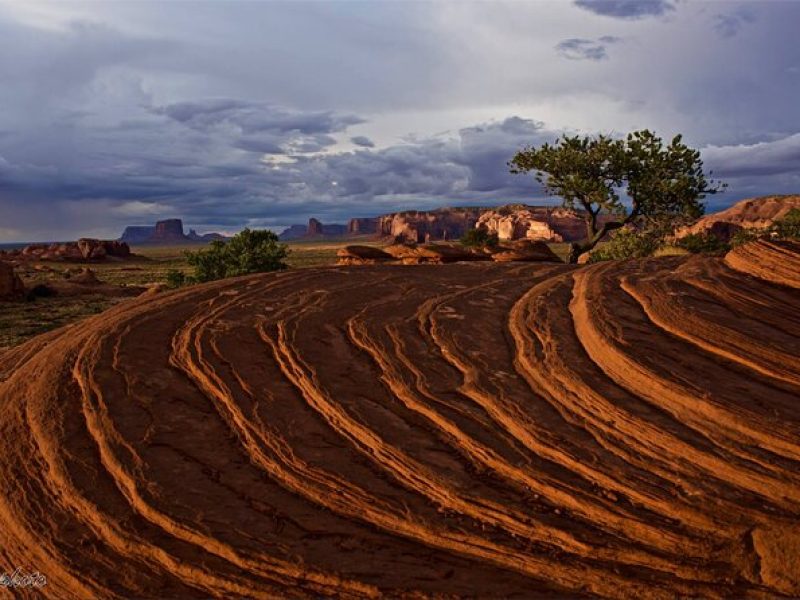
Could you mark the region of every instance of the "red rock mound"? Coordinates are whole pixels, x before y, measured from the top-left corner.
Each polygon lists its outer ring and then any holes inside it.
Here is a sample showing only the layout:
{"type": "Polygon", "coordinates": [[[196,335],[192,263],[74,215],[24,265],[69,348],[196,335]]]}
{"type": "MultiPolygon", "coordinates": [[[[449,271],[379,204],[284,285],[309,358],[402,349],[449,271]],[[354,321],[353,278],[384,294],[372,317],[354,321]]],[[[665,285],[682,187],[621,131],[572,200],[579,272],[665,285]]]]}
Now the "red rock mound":
{"type": "Polygon", "coordinates": [[[577,269],[567,265],[465,263],[404,269],[385,265],[307,269],[221,281],[136,300],[8,351],[0,363],[0,549],[4,564],[29,565],[47,576],[47,586],[36,592],[52,598],[263,598],[286,597],[752,598],[800,595],[800,405],[800,297],[796,290],[742,273],[719,258],[692,256],[604,263],[577,269]]]}
{"type": "Polygon", "coordinates": [[[362,264],[374,264],[377,262],[383,262],[393,259],[391,255],[376,247],[359,245],[350,245],[337,251],[338,261],[339,265],[362,264]]]}
{"type": "Polygon", "coordinates": [[[532,262],[563,262],[556,254],[552,252],[547,244],[539,241],[525,240],[520,240],[515,243],[507,250],[502,250],[491,255],[492,260],[499,262],[509,262],[513,261],[532,262]]]}
{"type": "Polygon", "coordinates": [[[784,196],[772,196],[742,200],[729,208],[719,212],[708,214],[689,226],[680,229],[674,234],[678,239],[690,234],[705,233],[711,233],[724,241],[728,241],[736,232],[744,228],[749,229],[753,228],[760,229],[769,227],[777,220],[781,219],[791,210],[795,208],[800,209],[800,195],[788,195],[784,196]]]}

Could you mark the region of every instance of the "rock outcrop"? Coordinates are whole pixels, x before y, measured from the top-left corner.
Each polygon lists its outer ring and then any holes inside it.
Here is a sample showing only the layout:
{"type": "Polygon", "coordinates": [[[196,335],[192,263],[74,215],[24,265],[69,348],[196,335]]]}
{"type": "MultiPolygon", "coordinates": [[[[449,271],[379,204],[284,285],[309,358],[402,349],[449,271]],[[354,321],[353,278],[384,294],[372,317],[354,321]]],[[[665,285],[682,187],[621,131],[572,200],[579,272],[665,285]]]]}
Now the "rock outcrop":
{"type": "Polygon", "coordinates": [[[341,224],[325,224],[313,217],[309,219],[307,226],[298,224],[290,226],[279,234],[279,240],[286,241],[303,238],[326,237],[335,237],[344,235],[348,233],[348,226],[341,224]]]}
{"type": "MultiPolygon", "coordinates": [[[[551,242],[565,242],[581,240],[586,237],[586,227],[583,214],[579,211],[553,207],[532,206],[521,204],[514,204],[493,208],[468,207],[464,208],[445,208],[429,211],[408,211],[390,214],[377,218],[376,233],[403,242],[423,243],[428,241],[453,240],[460,238],[470,229],[479,228],[498,235],[500,240],[530,239],[551,242]]],[[[351,231],[361,225],[353,219],[350,226],[351,231]]],[[[600,217],[599,222],[603,223],[609,217],[600,217]]]]}
{"type": "Polygon", "coordinates": [[[131,244],[138,244],[147,243],[153,235],[155,231],[155,226],[127,226],[119,240],[131,244]]]}
{"type": "Polygon", "coordinates": [[[78,262],[91,261],[101,261],[111,257],[115,259],[125,259],[131,256],[130,248],[127,243],[115,240],[102,240],[87,238],[82,238],[75,242],[44,244],[33,244],[22,249],[0,252],[0,258],[14,262],[51,261],[59,262],[64,261],[78,262]]]}
{"type": "Polygon", "coordinates": [[[131,254],[129,245],[123,242],[114,240],[101,240],[86,238],[80,238],[77,243],[78,248],[83,258],[88,259],[104,258],[106,256],[112,256],[122,258],[127,258],[131,254]]]}
{"type": "Polygon", "coordinates": [[[320,221],[315,218],[310,218],[308,224],[306,232],[306,236],[318,236],[323,235],[323,225],[320,221]]]}
{"type": "Polygon", "coordinates": [[[378,216],[373,218],[352,218],[348,223],[348,233],[353,235],[370,234],[375,234],[378,232],[380,224],[380,219],[378,216]]]}
{"type": "Polygon", "coordinates": [[[527,262],[555,262],[559,263],[563,262],[559,257],[552,252],[546,242],[528,239],[521,239],[512,244],[510,249],[496,252],[491,255],[492,260],[499,262],[510,262],[514,261],[527,262]]]}
{"type": "Polygon", "coordinates": [[[456,244],[430,243],[426,244],[398,243],[381,248],[366,246],[349,246],[338,251],[339,265],[374,264],[378,262],[409,265],[416,264],[444,264],[460,262],[486,261],[509,262],[515,261],[528,262],[562,262],[549,248],[545,242],[527,240],[519,240],[511,244],[489,248],[469,248],[456,244]]]}
{"type": "Polygon", "coordinates": [[[25,292],[24,286],[20,278],[15,273],[13,266],[4,262],[0,261],[0,300],[11,300],[21,298],[25,292]]]}
{"type": "MultiPolygon", "coordinates": [[[[548,207],[521,205],[508,205],[482,212],[475,226],[497,235],[500,240],[512,240],[525,239],[549,242],[570,242],[584,239],[587,234],[584,212],[558,207],[548,207]]],[[[600,225],[612,217],[601,215],[597,218],[600,225]]]]}
{"type": "Polygon", "coordinates": [[[153,234],[149,241],[155,243],[159,243],[181,242],[186,240],[181,219],[166,219],[156,223],[153,234]]]}
{"type": "Polygon", "coordinates": [[[422,243],[431,240],[451,240],[459,238],[474,227],[483,209],[479,208],[443,208],[430,211],[407,211],[385,215],[378,218],[377,233],[400,242],[422,243]]]}
{"type": "Polygon", "coordinates": [[[338,264],[342,265],[359,264],[373,264],[392,260],[393,256],[376,247],[359,245],[350,245],[337,251],[338,260],[338,264]]]}
{"type": "Polygon", "coordinates": [[[691,234],[704,234],[711,233],[723,241],[728,241],[738,231],[742,229],[760,229],[769,227],[777,220],[782,219],[791,209],[800,209],[800,195],[785,195],[783,196],[769,196],[742,200],[729,208],[719,212],[708,214],[690,225],[679,229],[675,233],[675,237],[679,239],[691,234]]]}
{"type": "Polygon", "coordinates": [[[288,241],[304,237],[307,233],[308,229],[307,225],[299,224],[294,224],[287,228],[282,231],[279,235],[279,240],[284,241],[288,241]]]}

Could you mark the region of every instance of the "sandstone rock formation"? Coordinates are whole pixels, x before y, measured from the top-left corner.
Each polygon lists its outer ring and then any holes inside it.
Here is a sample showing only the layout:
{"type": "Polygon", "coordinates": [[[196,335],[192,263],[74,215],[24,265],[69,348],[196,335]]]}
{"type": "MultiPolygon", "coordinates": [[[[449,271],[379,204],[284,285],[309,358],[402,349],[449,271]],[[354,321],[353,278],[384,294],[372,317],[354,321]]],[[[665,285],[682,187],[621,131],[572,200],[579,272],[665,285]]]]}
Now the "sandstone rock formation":
{"type": "Polygon", "coordinates": [[[29,565],[47,575],[47,586],[22,596],[53,598],[637,598],[771,598],[800,596],[800,347],[800,296],[795,289],[729,266],[723,259],[697,255],[613,262],[578,268],[569,265],[469,263],[408,269],[386,266],[303,269],[219,281],[126,302],[81,323],[4,351],[0,363],[0,545],[4,565],[29,565]]]}
{"type": "Polygon", "coordinates": [[[359,264],[374,264],[378,262],[390,261],[393,257],[389,254],[378,248],[370,246],[356,245],[351,245],[337,250],[338,264],[342,265],[359,264]]]}
{"type": "Polygon", "coordinates": [[[24,286],[20,278],[15,273],[13,266],[0,260],[0,300],[12,300],[21,298],[25,292],[24,286]]]}
{"type": "Polygon", "coordinates": [[[342,224],[325,224],[314,218],[310,218],[307,225],[293,225],[281,232],[278,237],[282,241],[287,241],[304,238],[323,237],[321,236],[332,237],[341,236],[347,233],[348,227],[342,224]]]}
{"type": "Polygon", "coordinates": [[[380,226],[380,218],[375,217],[373,218],[353,218],[348,221],[348,233],[353,235],[370,234],[377,234],[380,226]]]}
{"type": "Polygon", "coordinates": [[[739,246],[728,252],[725,258],[726,264],[734,269],[777,284],[793,288],[800,289],[800,241],[776,241],[758,240],[739,246]]]}
{"type": "Polygon", "coordinates": [[[787,214],[792,209],[800,209],[800,195],[786,195],[784,196],[768,196],[743,200],[722,211],[708,214],[689,226],[679,228],[675,233],[675,237],[679,239],[689,234],[712,233],[722,240],[727,242],[740,229],[756,229],[767,228],[787,214]]]}
{"type": "Polygon", "coordinates": [[[167,220],[158,221],[155,226],[154,231],[149,241],[152,243],[167,243],[182,242],[186,240],[183,230],[183,225],[181,219],[165,219],[167,220]]]}
{"type": "Polygon", "coordinates": [[[69,261],[74,262],[101,261],[111,257],[115,259],[125,259],[131,257],[130,249],[127,243],[114,240],[101,240],[86,238],[82,238],[75,242],[44,244],[35,244],[27,246],[23,249],[0,252],[0,259],[17,262],[44,261],[69,261]]]}
{"type": "Polygon", "coordinates": [[[379,217],[377,231],[379,235],[389,237],[397,241],[406,242],[423,243],[429,240],[456,240],[464,235],[469,229],[473,229],[482,210],[478,208],[443,208],[430,211],[408,211],[390,214],[379,217]]]}
{"type": "MultiPolygon", "coordinates": [[[[490,208],[446,208],[429,211],[409,211],[385,215],[378,218],[376,230],[380,235],[404,242],[420,243],[437,240],[455,240],[461,237],[469,230],[477,227],[498,235],[501,240],[529,239],[552,242],[575,241],[586,238],[586,225],[581,212],[560,208],[517,204],[490,208]]],[[[601,224],[611,217],[602,216],[598,219],[601,224]]],[[[354,226],[351,221],[351,231],[354,226]]]]}
{"type": "Polygon", "coordinates": [[[306,235],[310,236],[314,236],[323,235],[323,224],[318,220],[314,218],[310,218],[307,226],[306,235]]]}
{"type": "Polygon", "coordinates": [[[140,244],[147,243],[155,232],[155,226],[127,226],[123,232],[122,236],[120,237],[120,241],[132,244],[140,244]]]}
{"type": "Polygon", "coordinates": [[[131,254],[130,249],[127,243],[114,240],[101,240],[85,238],[80,238],[77,243],[78,248],[83,258],[87,259],[102,258],[106,256],[111,256],[121,258],[128,258],[131,254]]]}
{"type": "Polygon", "coordinates": [[[513,243],[509,249],[503,249],[490,255],[493,261],[500,262],[511,262],[515,261],[528,262],[554,262],[559,263],[563,262],[558,256],[551,251],[547,243],[530,239],[521,239],[513,243]]]}

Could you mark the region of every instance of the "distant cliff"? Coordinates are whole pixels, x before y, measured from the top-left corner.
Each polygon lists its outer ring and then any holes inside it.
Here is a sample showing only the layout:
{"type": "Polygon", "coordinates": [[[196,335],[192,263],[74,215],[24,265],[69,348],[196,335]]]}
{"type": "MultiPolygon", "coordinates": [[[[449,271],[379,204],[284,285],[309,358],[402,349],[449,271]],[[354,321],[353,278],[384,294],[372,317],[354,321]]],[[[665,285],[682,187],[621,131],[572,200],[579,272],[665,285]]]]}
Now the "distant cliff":
{"type": "Polygon", "coordinates": [[[350,219],[346,227],[339,225],[324,225],[314,218],[310,219],[308,225],[292,225],[279,236],[282,241],[316,236],[361,235],[374,235],[404,241],[423,243],[427,241],[459,239],[470,229],[478,227],[498,235],[501,240],[529,239],[551,242],[574,241],[584,238],[586,234],[586,226],[581,212],[557,207],[532,206],[523,204],[511,204],[497,207],[449,207],[426,211],[413,210],[391,213],[376,217],[350,219]]]}
{"type": "Polygon", "coordinates": [[[151,226],[127,226],[119,240],[131,244],[160,244],[165,245],[169,244],[195,242],[207,242],[215,240],[223,240],[227,238],[221,234],[215,233],[197,234],[194,230],[190,230],[188,234],[184,234],[182,219],[165,219],[151,226]]]}
{"type": "Polygon", "coordinates": [[[304,238],[325,237],[333,237],[342,236],[348,233],[348,226],[341,224],[324,224],[315,218],[311,218],[307,225],[298,224],[292,225],[279,234],[279,240],[283,241],[287,241],[304,238]]]}
{"type": "MultiPolygon", "coordinates": [[[[566,242],[580,240],[586,236],[586,228],[582,212],[556,207],[533,206],[522,204],[510,204],[491,208],[480,207],[444,208],[428,211],[407,211],[385,215],[375,219],[375,233],[401,241],[422,242],[434,240],[447,240],[458,239],[471,229],[479,228],[498,235],[501,240],[529,239],[550,242],[566,242]]],[[[351,220],[350,231],[362,226],[361,221],[368,221],[364,224],[367,229],[371,224],[368,220],[351,220]]]]}

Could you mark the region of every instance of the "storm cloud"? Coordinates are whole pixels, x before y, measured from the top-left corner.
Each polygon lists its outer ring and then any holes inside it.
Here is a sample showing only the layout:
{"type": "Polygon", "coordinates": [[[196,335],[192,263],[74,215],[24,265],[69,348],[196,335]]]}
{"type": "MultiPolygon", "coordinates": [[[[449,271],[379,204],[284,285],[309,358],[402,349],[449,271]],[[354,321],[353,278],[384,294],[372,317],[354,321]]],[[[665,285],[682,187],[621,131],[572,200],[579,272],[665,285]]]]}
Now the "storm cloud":
{"type": "Polygon", "coordinates": [[[556,46],[556,50],[560,56],[572,60],[603,60],[608,58],[607,47],[612,44],[618,43],[622,39],[612,36],[604,36],[596,40],[577,38],[573,38],[561,41],[556,46]]]}
{"type": "Polygon", "coordinates": [[[521,147],[553,141],[565,132],[619,134],[646,126],[667,137],[679,132],[701,151],[708,167],[731,184],[727,193],[712,199],[716,206],[750,195],[799,190],[800,53],[793,24],[800,19],[800,5],[793,3],[729,3],[721,13],[719,3],[626,1],[455,3],[273,3],[0,2],[0,240],[67,239],[81,235],[116,236],[124,226],[175,216],[199,230],[235,231],[246,225],[279,228],[315,216],[329,222],[401,209],[516,201],[549,202],[530,176],[511,176],[506,164],[521,147]]]}
{"type": "Polygon", "coordinates": [[[675,10],[675,2],[668,0],[575,0],[575,5],[585,10],[601,15],[618,18],[629,19],[638,19],[656,16],[661,16],[675,10]]]}

